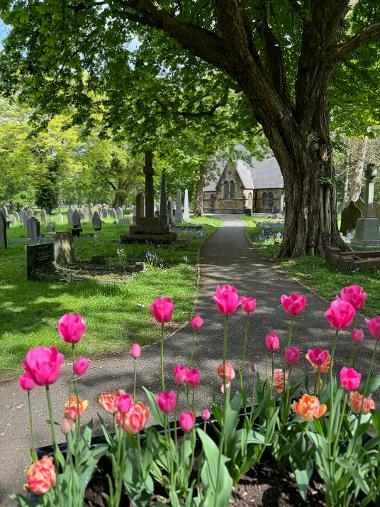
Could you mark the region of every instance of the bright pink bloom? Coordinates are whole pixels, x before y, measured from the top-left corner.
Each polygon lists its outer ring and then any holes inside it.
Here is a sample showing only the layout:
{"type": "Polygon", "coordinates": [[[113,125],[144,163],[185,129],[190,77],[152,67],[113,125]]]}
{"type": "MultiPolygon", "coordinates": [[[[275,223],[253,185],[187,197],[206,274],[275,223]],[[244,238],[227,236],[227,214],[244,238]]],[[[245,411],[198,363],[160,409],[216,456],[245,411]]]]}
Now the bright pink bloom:
{"type": "Polygon", "coordinates": [[[156,400],[157,404],[160,409],[161,410],[166,413],[172,413],[176,406],[176,393],[172,390],[169,392],[162,391],[160,394],[156,396],[156,400]]]}
{"type": "Polygon", "coordinates": [[[194,426],[195,418],[194,414],[191,412],[181,412],[178,419],[179,425],[181,429],[185,432],[189,432],[193,427],[194,426]]]}
{"type": "Polygon", "coordinates": [[[22,389],[25,390],[29,391],[33,389],[36,385],[32,377],[29,372],[25,372],[25,373],[19,376],[19,384],[22,389]]]}
{"type": "Polygon", "coordinates": [[[223,315],[228,315],[234,313],[238,307],[242,302],[238,295],[236,288],[228,284],[224,284],[226,285],[216,287],[216,295],[212,296],[211,298],[216,305],[219,311],[223,315]]]}
{"type": "Polygon", "coordinates": [[[163,324],[170,321],[172,319],[173,313],[175,306],[173,303],[173,298],[168,298],[160,297],[156,298],[150,307],[150,311],[154,316],[155,320],[159,323],[163,324]]]}
{"type": "Polygon", "coordinates": [[[183,384],[186,383],[188,371],[188,368],[183,365],[177,364],[179,365],[176,365],[173,372],[174,374],[174,378],[175,382],[179,384],[183,384]]]}
{"type": "Polygon", "coordinates": [[[290,365],[292,365],[297,364],[300,358],[300,351],[299,347],[295,346],[290,346],[286,348],[285,347],[284,353],[285,361],[290,365]]]}
{"type": "Polygon", "coordinates": [[[273,352],[277,351],[279,349],[280,343],[278,335],[273,332],[266,335],[265,339],[266,347],[268,351],[273,352]]]}
{"type": "Polygon", "coordinates": [[[247,297],[243,296],[241,299],[241,304],[243,311],[249,314],[252,314],[256,308],[256,299],[251,297],[247,297]]]}
{"type": "Polygon", "coordinates": [[[356,369],[343,367],[340,372],[340,380],[341,384],[345,389],[350,391],[355,390],[359,387],[361,379],[361,374],[354,370],[356,369]]]}
{"type": "Polygon", "coordinates": [[[135,343],[133,344],[132,344],[129,350],[129,354],[135,359],[139,358],[141,354],[141,348],[139,344],[135,343]]]}
{"type": "Polygon", "coordinates": [[[367,296],[362,287],[358,285],[351,285],[341,289],[340,294],[341,299],[349,303],[353,306],[355,310],[360,310],[363,306],[367,296]]]}
{"type": "Polygon", "coordinates": [[[195,315],[191,320],[191,325],[193,329],[198,329],[202,327],[203,323],[203,318],[199,315],[195,315]]]}
{"type": "Polygon", "coordinates": [[[366,323],[371,336],[377,339],[380,339],[380,316],[370,319],[366,319],[366,323]]]}
{"type": "Polygon", "coordinates": [[[331,302],[329,309],[324,314],[327,320],[332,327],[336,329],[345,329],[350,326],[355,315],[355,310],[353,306],[347,302],[339,298],[331,302]]]}
{"type": "Polygon", "coordinates": [[[211,415],[209,410],[208,409],[204,409],[202,412],[202,419],[206,421],[210,419],[211,415]]]}
{"type": "Polygon", "coordinates": [[[133,404],[133,400],[131,396],[128,394],[122,394],[116,398],[116,406],[119,412],[123,414],[127,413],[130,409],[133,404]]]}
{"type": "Polygon", "coordinates": [[[354,328],[351,333],[352,339],[354,342],[358,344],[363,342],[364,337],[364,333],[362,329],[360,328],[354,328]]]}
{"type": "Polygon", "coordinates": [[[288,296],[286,295],[282,295],[280,300],[281,300],[282,305],[285,312],[293,316],[297,315],[305,309],[306,303],[306,296],[293,293],[288,296]]]}
{"type": "Polygon", "coordinates": [[[86,325],[82,316],[76,313],[67,313],[60,318],[58,322],[58,331],[60,336],[65,342],[70,343],[75,343],[79,342],[86,330],[86,325]]]}
{"type": "Polygon", "coordinates": [[[230,384],[231,380],[235,379],[235,371],[234,369],[231,361],[226,361],[225,365],[225,369],[223,363],[218,366],[217,371],[218,376],[223,380],[224,378],[226,383],[226,384],[230,384]]]}
{"type": "Polygon", "coordinates": [[[58,349],[55,347],[42,346],[29,350],[22,365],[25,371],[29,373],[35,383],[40,386],[44,386],[49,385],[55,382],[59,376],[64,359],[63,354],[59,353],[58,349]]]}
{"type": "Polygon", "coordinates": [[[80,356],[73,364],[73,371],[75,375],[80,376],[84,375],[87,371],[89,367],[89,361],[86,357],[80,356]]]}
{"type": "Polygon", "coordinates": [[[201,378],[200,373],[197,369],[193,368],[187,370],[186,381],[187,384],[193,387],[200,383],[201,378]]]}
{"type": "Polygon", "coordinates": [[[316,347],[309,350],[305,357],[313,367],[323,373],[327,373],[330,367],[331,358],[328,350],[319,348],[320,347],[316,347]]]}

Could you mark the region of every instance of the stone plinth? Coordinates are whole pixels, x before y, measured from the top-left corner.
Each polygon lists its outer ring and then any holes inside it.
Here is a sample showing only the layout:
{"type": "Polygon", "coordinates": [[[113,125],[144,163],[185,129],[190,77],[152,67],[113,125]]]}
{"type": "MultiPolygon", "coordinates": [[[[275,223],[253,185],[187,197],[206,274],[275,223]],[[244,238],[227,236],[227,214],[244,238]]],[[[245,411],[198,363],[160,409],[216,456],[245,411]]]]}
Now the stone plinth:
{"type": "Polygon", "coordinates": [[[366,246],[380,246],[380,235],[379,228],[380,224],[378,219],[373,217],[368,218],[361,218],[357,220],[356,228],[354,237],[351,242],[351,246],[365,247],[366,246]]]}

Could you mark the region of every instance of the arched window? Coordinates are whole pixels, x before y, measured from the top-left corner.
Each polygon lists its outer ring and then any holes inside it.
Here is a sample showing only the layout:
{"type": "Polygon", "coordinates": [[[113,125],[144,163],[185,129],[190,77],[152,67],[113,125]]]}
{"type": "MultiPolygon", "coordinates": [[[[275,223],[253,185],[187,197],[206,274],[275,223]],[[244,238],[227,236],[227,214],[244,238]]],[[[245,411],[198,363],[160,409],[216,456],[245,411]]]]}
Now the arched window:
{"type": "Polygon", "coordinates": [[[230,182],[230,197],[231,199],[235,198],[235,183],[232,179],[230,182]]]}
{"type": "Polygon", "coordinates": [[[229,199],[229,185],[228,181],[225,181],[223,185],[223,198],[225,199],[229,199]]]}
{"type": "Polygon", "coordinates": [[[262,197],[263,206],[267,208],[272,208],[273,206],[273,193],[271,192],[263,192],[262,197]]]}

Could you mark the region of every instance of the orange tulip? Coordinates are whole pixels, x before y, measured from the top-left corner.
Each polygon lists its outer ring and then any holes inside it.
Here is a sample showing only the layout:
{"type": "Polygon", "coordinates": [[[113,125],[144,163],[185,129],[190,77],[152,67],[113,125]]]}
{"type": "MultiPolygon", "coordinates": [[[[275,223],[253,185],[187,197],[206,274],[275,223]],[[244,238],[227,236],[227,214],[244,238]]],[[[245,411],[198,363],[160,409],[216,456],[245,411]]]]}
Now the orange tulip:
{"type": "Polygon", "coordinates": [[[363,395],[356,391],[351,391],[349,394],[349,398],[348,402],[352,411],[357,414],[362,413],[367,415],[370,410],[375,409],[375,404],[371,396],[369,396],[363,399],[363,395]]]}
{"type": "Polygon", "coordinates": [[[87,407],[90,401],[86,400],[80,400],[80,398],[78,398],[78,400],[76,395],[72,395],[69,399],[65,404],[65,410],[64,417],[73,420],[71,421],[76,421],[76,420],[78,416],[78,407],[79,405],[79,410],[81,416],[87,407]]]}
{"type": "Polygon", "coordinates": [[[113,414],[117,412],[118,410],[116,405],[116,401],[119,396],[125,394],[126,394],[124,390],[120,389],[118,391],[114,391],[110,393],[102,393],[99,397],[98,402],[101,407],[106,411],[109,413],[113,414]]]}
{"type": "Polygon", "coordinates": [[[145,426],[146,423],[149,416],[149,408],[144,405],[144,404],[139,402],[132,406],[129,411],[123,414],[119,412],[117,413],[116,420],[117,424],[122,428],[128,433],[135,434],[142,430],[145,426]]]}
{"type": "Polygon", "coordinates": [[[293,403],[293,407],[296,413],[299,418],[310,422],[314,418],[318,419],[326,413],[327,407],[325,404],[320,404],[319,400],[316,396],[304,394],[299,400],[293,403]]]}
{"type": "Polygon", "coordinates": [[[41,495],[49,491],[51,487],[55,485],[56,481],[55,468],[54,469],[53,459],[47,456],[45,456],[39,460],[35,462],[28,468],[27,475],[27,484],[23,487],[27,490],[37,495],[41,495]]]}

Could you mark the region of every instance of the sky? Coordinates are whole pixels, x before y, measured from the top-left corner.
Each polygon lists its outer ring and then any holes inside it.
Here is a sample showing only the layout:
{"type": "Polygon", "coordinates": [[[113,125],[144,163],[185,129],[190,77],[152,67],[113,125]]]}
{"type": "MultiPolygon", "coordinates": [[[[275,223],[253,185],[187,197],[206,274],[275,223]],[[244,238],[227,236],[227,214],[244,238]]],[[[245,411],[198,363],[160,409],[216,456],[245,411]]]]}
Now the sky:
{"type": "Polygon", "coordinates": [[[9,28],[8,26],[4,24],[4,23],[0,18],[0,48],[1,50],[3,40],[6,36],[8,32],[9,28]]]}

